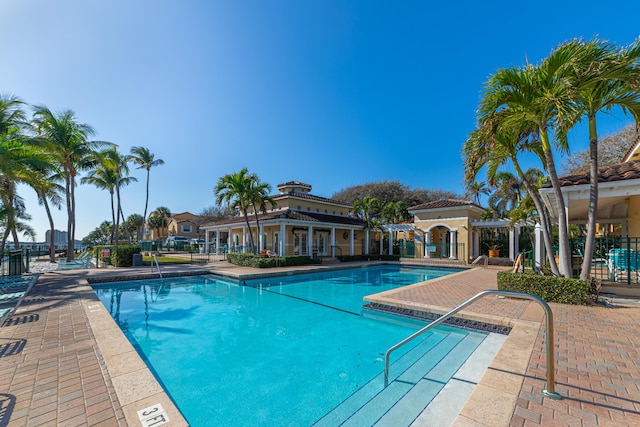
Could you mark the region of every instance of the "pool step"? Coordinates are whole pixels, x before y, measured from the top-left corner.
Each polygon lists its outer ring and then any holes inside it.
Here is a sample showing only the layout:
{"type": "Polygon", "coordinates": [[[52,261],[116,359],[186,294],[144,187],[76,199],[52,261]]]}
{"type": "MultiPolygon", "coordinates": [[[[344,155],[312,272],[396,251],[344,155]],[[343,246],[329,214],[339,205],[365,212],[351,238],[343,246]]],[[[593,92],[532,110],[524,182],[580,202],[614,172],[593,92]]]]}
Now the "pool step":
{"type": "Polygon", "coordinates": [[[415,347],[390,365],[390,381],[388,387],[384,388],[384,373],[378,375],[318,421],[314,426],[359,426],[366,425],[389,426],[409,426],[420,414],[442,389],[463,363],[478,346],[484,337],[474,334],[442,333],[438,331],[424,339],[415,347]]]}

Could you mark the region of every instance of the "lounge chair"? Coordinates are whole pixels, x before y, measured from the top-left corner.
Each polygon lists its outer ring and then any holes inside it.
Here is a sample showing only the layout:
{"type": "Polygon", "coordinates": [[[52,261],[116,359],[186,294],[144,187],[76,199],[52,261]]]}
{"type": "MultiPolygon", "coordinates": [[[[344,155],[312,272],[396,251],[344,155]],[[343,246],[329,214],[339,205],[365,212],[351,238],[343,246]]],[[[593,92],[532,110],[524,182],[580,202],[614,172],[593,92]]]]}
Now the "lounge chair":
{"type": "Polygon", "coordinates": [[[277,257],[277,254],[275,252],[267,250],[263,250],[261,251],[260,252],[260,256],[263,258],[273,258],[277,257]]]}
{"type": "Polygon", "coordinates": [[[620,281],[622,272],[626,271],[630,275],[633,271],[636,276],[636,282],[640,277],[638,255],[637,251],[630,249],[611,249],[608,254],[609,258],[608,262],[610,273],[616,282],[620,281]]]}
{"type": "Polygon", "coordinates": [[[0,278],[0,326],[3,326],[9,318],[13,315],[32,288],[38,280],[39,274],[33,275],[26,275],[21,279],[17,278],[21,276],[10,276],[6,278],[0,278]]]}
{"type": "Polygon", "coordinates": [[[77,260],[63,262],[59,262],[58,265],[57,270],[61,270],[78,269],[85,268],[89,267],[93,260],[95,256],[91,255],[86,258],[81,260],[77,260]]]}

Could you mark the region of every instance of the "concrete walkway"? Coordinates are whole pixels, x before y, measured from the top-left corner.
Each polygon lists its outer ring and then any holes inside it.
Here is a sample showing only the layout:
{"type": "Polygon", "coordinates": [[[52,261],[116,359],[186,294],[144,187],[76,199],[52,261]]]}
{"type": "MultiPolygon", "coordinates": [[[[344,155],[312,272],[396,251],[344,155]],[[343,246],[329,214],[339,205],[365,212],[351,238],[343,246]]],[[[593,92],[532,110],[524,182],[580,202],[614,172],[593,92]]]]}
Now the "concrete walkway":
{"type": "MultiPolygon", "coordinates": [[[[160,401],[171,421],[165,425],[186,425],[181,416],[154,381],[119,331],[111,329],[115,325],[86,283],[87,278],[118,275],[148,275],[151,269],[79,270],[44,274],[15,316],[0,331],[0,426],[141,425],[136,410],[150,407],[160,401]],[[148,390],[130,390],[136,384],[143,384],[148,390]]],[[[555,316],[556,363],[556,390],[564,399],[553,400],[543,396],[540,391],[545,387],[545,341],[542,309],[526,301],[491,298],[480,302],[462,313],[461,317],[511,326],[513,330],[456,420],[455,425],[520,426],[539,425],[640,425],[640,335],[636,330],[640,317],[640,306],[635,300],[617,301],[616,307],[551,305],[555,316]]],[[[369,297],[371,301],[424,311],[445,312],[482,290],[496,288],[496,269],[476,269],[369,297]]],[[[224,261],[205,266],[208,271],[240,278],[255,274],[255,269],[233,267],[224,261]]],[[[180,272],[193,273],[203,267],[186,266],[163,267],[163,272],[180,272]]]]}

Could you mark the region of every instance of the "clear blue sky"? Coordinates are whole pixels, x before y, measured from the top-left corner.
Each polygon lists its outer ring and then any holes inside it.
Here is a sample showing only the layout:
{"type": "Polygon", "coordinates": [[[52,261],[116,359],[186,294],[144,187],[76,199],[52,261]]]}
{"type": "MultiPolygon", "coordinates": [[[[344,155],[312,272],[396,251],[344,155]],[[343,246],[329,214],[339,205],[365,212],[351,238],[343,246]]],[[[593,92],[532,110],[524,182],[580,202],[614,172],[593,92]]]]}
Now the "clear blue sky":
{"type": "MultiPolygon", "coordinates": [[[[633,0],[619,2],[499,1],[426,2],[274,0],[265,1],[213,0],[170,1],[0,0],[2,55],[0,62],[0,92],[14,94],[31,104],[43,104],[54,110],[74,109],[79,120],[95,127],[96,139],[114,142],[124,154],[135,145],[146,146],[167,164],[151,171],[150,209],[165,205],[173,212],[198,212],[214,203],[213,188],[219,177],[246,167],[274,186],[291,179],[311,183],[314,194],[327,197],[348,186],[382,180],[397,180],[412,187],[463,192],[461,146],[472,129],[483,82],[499,68],[538,62],[560,43],[574,37],[600,37],[624,46],[639,37],[640,2],[633,0]]],[[[83,184],[77,192],[77,238],[81,238],[110,216],[109,194],[83,184]]],[[[123,189],[124,215],[144,212],[144,172],[133,170],[139,182],[123,189]]],[[[28,189],[22,188],[40,242],[48,226],[44,212],[28,189]]],[[[601,136],[618,130],[631,120],[617,115],[600,121],[601,136]]],[[[585,135],[577,131],[570,140],[575,150],[586,147],[585,135]]],[[[66,230],[66,212],[56,213],[56,228],[66,230]]]]}

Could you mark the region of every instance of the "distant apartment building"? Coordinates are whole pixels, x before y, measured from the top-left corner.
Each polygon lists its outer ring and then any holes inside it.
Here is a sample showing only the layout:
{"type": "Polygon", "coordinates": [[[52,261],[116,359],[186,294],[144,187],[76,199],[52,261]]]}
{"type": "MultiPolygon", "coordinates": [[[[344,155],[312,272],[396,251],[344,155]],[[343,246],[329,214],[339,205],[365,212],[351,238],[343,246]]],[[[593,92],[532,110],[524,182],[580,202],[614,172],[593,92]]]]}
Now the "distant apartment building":
{"type": "MultiPolygon", "coordinates": [[[[54,244],[66,244],[68,239],[68,232],[64,231],[54,230],[54,244]]],[[[47,230],[45,234],[45,240],[46,242],[50,242],[51,232],[50,230],[47,230]]]]}

